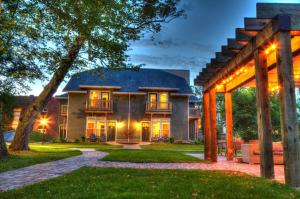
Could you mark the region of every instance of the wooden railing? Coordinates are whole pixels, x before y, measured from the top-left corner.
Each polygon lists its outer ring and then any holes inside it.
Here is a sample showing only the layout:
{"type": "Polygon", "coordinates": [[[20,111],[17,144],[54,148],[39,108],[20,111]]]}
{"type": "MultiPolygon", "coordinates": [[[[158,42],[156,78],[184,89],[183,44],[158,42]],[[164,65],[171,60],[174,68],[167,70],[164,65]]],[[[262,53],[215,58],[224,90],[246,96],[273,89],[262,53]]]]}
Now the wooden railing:
{"type": "Polygon", "coordinates": [[[189,116],[192,117],[196,118],[200,118],[201,113],[199,108],[189,108],[189,116]]]}
{"type": "Polygon", "coordinates": [[[149,113],[171,113],[172,111],[172,104],[169,102],[147,102],[146,105],[146,112],[149,113]]]}
{"type": "Polygon", "coordinates": [[[99,100],[89,99],[86,104],[86,111],[91,112],[111,112],[113,109],[113,104],[112,100],[99,100]]]}

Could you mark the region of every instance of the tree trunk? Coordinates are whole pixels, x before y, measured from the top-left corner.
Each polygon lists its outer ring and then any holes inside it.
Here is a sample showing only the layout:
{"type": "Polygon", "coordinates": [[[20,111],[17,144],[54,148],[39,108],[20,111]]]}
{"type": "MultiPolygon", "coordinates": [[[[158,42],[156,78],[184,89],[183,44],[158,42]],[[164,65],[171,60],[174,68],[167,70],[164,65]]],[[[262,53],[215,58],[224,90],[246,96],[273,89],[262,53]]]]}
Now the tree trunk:
{"type": "Polygon", "coordinates": [[[9,155],[7,150],[6,145],[4,138],[4,136],[2,131],[2,127],[0,124],[0,159],[9,155]]]}
{"type": "Polygon", "coordinates": [[[50,81],[43,90],[40,94],[34,101],[24,112],[21,116],[19,122],[16,132],[15,138],[9,148],[14,151],[25,150],[29,150],[28,142],[30,133],[31,133],[35,120],[37,119],[40,113],[56,91],[59,86],[65,77],[78,55],[79,51],[84,43],[84,39],[82,37],[78,37],[74,42],[67,55],[61,60],[59,68],[55,72],[50,81]]]}
{"type": "Polygon", "coordinates": [[[3,112],[1,109],[0,112],[0,159],[4,157],[9,155],[7,149],[6,144],[4,139],[3,130],[3,123],[4,125],[3,116],[2,114],[3,112]]]}

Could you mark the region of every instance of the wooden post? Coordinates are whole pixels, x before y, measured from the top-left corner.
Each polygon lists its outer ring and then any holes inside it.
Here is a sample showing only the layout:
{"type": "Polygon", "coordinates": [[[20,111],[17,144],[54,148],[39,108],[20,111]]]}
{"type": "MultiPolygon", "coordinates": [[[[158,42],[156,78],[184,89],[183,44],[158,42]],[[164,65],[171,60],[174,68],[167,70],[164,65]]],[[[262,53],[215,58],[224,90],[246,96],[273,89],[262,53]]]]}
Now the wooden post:
{"type": "Polygon", "coordinates": [[[278,43],[278,47],[276,51],[277,63],[278,79],[280,91],[279,90],[280,101],[281,123],[281,130],[283,141],[284,156],[284,160],[285,182],[290,185],[296,187],[300,187],[300,168],[299,145],[299,136],[297,122],[296,102],[295,93],[295,86],[293,74],[293,64],[291,46],[291,37],[289,32],[278,32],[276,38],[278,43]]]}
{"type": "Polygon", "coordinates": [[[203,108],[204,114],[204,152],[205,160],[210,160],[210,141],[211,141],[210,134],[210,116],[209,99],[209,93],[207,92],[205,92],[203,96],[204,97],[203,102],[204,110],[203,108]]]}
{"type": "Polygon", "coordinates": [[[216,93],[215,88],[211,88],[211,89],[209,93],[209,104],[210,112],[210,123],[211,141],[211,162],[217,162],[217,136],[216,119],[216,93]]]}
{"type": "Polygon", "coordinates": [[[226,92],[225,95],[225,108],[226,126],[226,144],[227,152],[226,157],[227,155],[227,160],[233,160],[233,150],[234,152],[233,145],[233,132],[232,127],[233,129],[232,120],[232,99],[231,94],[230,92],[226,92]]]}
{"type": "Polygon", "coordinates": [[[262,177],[273,179],[274,177],[274,164],[273,159],[272,136],[272,131],[271,118],[270,103],[268,91],[268,75],[267,62],[265,54],[259,50],[254,51],[255,66],[256,88],[257,112],[257,119],[259,139],[260,159],[260,172],[262,177]]]}

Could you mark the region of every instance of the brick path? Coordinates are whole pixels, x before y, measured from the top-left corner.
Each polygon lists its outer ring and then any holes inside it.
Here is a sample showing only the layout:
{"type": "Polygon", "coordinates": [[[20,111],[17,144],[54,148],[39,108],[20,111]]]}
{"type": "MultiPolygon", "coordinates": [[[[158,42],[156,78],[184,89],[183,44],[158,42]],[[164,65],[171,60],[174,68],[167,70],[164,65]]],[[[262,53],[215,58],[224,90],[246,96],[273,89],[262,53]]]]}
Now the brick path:
{"type": "MultiPolygon", "coordinates": [[[[84,166],[105,167],[128,168],[153,169],[186,169],[209,170],[237,171],[246,173],[250,175],[256,176],[260,176],[259,165],[252,165],[246,164],[236,163],[232,161],[225,161],[221,156],[219,162],[215,163],[138,163],[120,162],[98,161],[102,158],[107,155],[107,153],[91,150],[93,149],[80,149],[83,153],[82,155],[52,162],[39,164],[15,170],[6,172],[0,173],[0,190],[7,190],[21,187],[27,185],[33,184],[65,174],[84,166]]],[[[280,182],[284,182],[284,175],[283,166],[275,166],[275,170],[276,180],[280,182]]]]}

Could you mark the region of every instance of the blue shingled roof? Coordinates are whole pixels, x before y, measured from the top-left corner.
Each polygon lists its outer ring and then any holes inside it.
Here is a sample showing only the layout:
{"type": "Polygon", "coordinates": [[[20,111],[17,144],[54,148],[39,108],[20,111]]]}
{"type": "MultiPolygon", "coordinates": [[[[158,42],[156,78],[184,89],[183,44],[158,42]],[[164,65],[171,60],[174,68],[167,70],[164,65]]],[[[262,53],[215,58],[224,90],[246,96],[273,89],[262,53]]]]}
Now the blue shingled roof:
{"type": "Polygon", "coordinates": [[[121,87],[120,92],[136,92],[140,91],[138,87],[151,87],[172,88],[176,88],[180,89],[175,93],[186,94],[192,94],[191,89],[187,81],[183,78],[165,71],[157,69],[140,69],[139,71],[125,70],[115,70],[103,69],[102,68],[103,72],[101,76],[98,71],[92,70],[83,72],[73,75],[70,80],[65,87],[63,91],[67,92],[70,91],[78,91],[82,90],[79,85],[98,86],[112,86],[121,87]]]}

